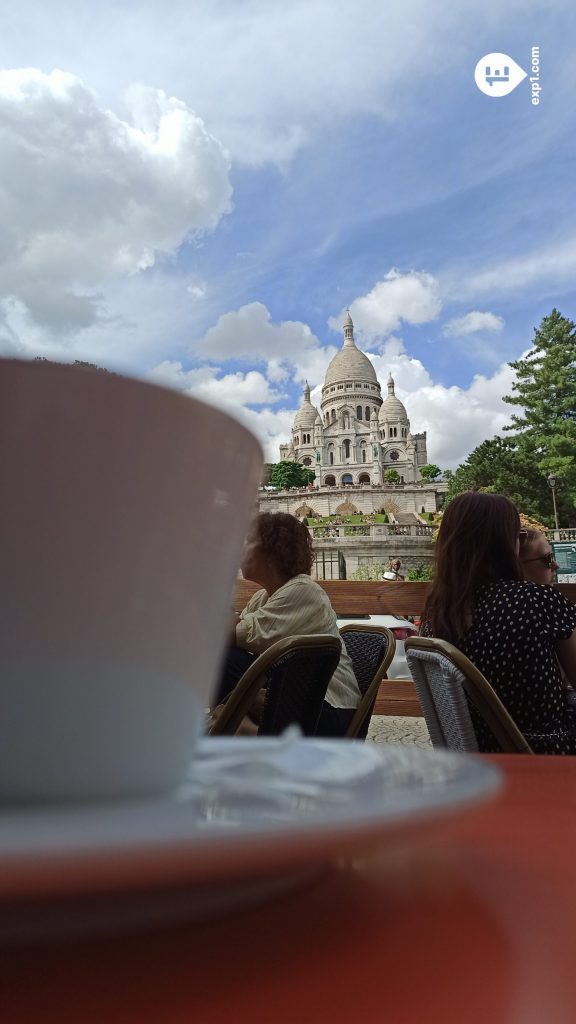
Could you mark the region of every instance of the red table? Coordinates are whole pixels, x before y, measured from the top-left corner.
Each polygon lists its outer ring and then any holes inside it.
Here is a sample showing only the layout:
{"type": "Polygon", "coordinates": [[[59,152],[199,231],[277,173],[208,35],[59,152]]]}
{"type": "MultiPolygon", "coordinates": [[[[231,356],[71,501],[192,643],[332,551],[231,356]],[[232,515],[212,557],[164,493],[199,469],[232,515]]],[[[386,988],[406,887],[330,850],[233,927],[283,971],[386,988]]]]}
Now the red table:
{"type": "Polygon", "coordinates": [[[576,1019],[576,759],[510,755],[493,758],[506,773],[507,787],[504,797],[439,830],[430,842],[369,856],[365,861],[329,873],[314,885],[259,909],[223,919],[120,936],[3,951],[0,960],[2,1022],[6,1024],[120,1024],[266,1024],[386,1022],[400,1024],[416,1022],[478,1024],[572,1024],[576,1019]]]}

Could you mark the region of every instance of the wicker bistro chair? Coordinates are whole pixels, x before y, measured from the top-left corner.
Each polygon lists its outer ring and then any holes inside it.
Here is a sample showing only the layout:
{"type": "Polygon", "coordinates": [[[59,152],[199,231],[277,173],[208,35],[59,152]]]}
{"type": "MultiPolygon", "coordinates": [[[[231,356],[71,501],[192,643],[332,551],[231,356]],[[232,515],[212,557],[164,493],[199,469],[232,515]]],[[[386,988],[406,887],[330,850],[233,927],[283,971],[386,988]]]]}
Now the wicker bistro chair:
{"type": "Polygon", "coordinates": [[[254,702],[260,689],[266,687],[266,696],[258,731],[258,735],[278,735],[291,724],[297,724],[306,737],[315,734],[329,682],[339,662],[342,648],[340,639],[330,634],[296,635],[280,640],[259,656],[245,672],[229,696],[222,713],[209,730],[209,735],[233,735],[254,702]]]}
{"type": "Polygon", "coordinates": [[[446,641],[428,637],[411,637],[404,642],[407,660],[422,707],[433,746],[462,751],[479,752],[478,744],[469,708],[469,702],[491,731],[502,751],[508,753],[533,753],[528,743],[486,678],[461,651],[446,641]]]}
{"type": "Polygon", "coordinates": [[[361,696],[361,702],[346,733],[347,738],[365,739],[368,731],[370,720],[380,685],[395,654],[396,641],[392,631],[385,627],[356,624],[340,627],[340,633],[351,660],[361,696]]]}

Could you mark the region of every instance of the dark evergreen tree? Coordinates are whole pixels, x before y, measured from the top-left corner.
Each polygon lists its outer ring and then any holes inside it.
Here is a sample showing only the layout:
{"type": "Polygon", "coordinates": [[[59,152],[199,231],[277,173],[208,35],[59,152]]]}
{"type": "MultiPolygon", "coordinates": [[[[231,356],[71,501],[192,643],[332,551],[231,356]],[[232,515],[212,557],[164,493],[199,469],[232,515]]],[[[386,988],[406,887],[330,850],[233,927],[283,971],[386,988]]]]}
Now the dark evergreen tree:
{"type": "Polygon", "coordinates": [[[512,395],[506,396],[505,401],[520,408],[513,416],[509,430],[518,452],[528,462],[532,463],[535,475],[545,478],[551,473],[558,478],[558,499],[560,516],[565,525],[574,518],[574,507],[576,499],[576,325],[553,308],[552,313],[544,318],[535,332],[533,346],[526,356],[510,364],[517,376],[512,386],[512,395]]]}

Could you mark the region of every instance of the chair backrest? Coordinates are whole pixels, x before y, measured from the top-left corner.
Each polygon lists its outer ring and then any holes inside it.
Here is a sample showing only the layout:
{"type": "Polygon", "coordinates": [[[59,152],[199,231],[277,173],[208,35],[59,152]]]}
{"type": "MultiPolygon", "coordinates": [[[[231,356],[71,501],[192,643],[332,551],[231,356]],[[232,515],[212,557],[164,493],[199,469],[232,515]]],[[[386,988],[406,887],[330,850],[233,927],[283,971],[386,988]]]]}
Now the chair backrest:
{"type": "Polygon", "coordinates": [[[358,624],[351,624],[340,627],[340,632],[352,664],[362,699],[346,734],[347,738],[365,739],[368,731],[370,720],[380,685],[394,656],[396,643],[393,633],[387,627],[358,624]]]}
{"type": "Polygon", "coordinates": [[[309,636],[299,636],[291,638],[290,646],[283,651],[269,668],[266,697],[258,731],[259,735],[279,735],[290,725],[297,724],[305,737],[315,735],[329,683],[340,660],[342,645],[338,637],[328,634],[317,634],[309,636]]]}
{"type": "Polygon", "coordinates": [[[304,735],[313,735],[317,726],[328,685],[340,658],[342,648],[340,638],[327,634],[296,635],[279,640],[259,656],[242,676],[229,696],[220,716],[210,729],[210,735],[230,735],[235,733],[254,702],[260,689],[266,686],[267,692],[258,734],[277,735],[291,724],[298,724],[304,735]]]}
{"type": "Polygon", "coordinates": [[[463,751],[478,751],[478,745],[468,701],[489,728],[502,752],[532,753],[531,748],[490,684],[483,675],[464,654],[447,641],[425,637],[411,637],[405,641],[407,661],[415,683],[433,745],[463,751]]]}

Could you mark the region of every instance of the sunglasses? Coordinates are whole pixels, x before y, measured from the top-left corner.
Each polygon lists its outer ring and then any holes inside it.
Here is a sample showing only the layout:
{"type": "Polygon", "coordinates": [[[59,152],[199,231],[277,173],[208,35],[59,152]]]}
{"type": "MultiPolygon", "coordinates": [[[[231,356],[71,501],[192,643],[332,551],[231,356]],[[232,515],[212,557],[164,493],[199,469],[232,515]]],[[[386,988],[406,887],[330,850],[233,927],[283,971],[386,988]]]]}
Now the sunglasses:
{"type": "Polygon", "coordinates": [[[550,554],[530,558],[521,560],[524,562],[531,562],[538,561],[546,567],[546,568],[551,569],[553,565],[556,565],[554,557],[552,553],[548,553],[550,554]]]}

